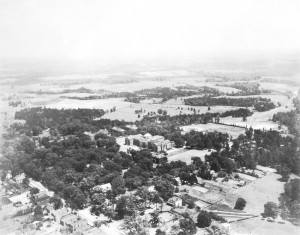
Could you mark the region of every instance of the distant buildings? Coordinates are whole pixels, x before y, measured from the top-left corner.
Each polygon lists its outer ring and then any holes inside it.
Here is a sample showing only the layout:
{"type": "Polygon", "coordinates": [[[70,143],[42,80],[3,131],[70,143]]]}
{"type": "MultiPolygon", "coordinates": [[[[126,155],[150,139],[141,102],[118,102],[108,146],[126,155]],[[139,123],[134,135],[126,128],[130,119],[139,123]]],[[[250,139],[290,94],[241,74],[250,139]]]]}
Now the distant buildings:
{"type": "Polygon", "coordinates": [[[164,139],[164,137],[159,135],[152,136],[152,135],[148,133],[144,135],[144,136],[140,134],[136,135],[132,135],[125,138],[125,144],[128,145],[135,145],[144,148],[148,148],[153,151],[156,152],[165,151],[172,148],[174,143],[168,140],[164,139]]]}

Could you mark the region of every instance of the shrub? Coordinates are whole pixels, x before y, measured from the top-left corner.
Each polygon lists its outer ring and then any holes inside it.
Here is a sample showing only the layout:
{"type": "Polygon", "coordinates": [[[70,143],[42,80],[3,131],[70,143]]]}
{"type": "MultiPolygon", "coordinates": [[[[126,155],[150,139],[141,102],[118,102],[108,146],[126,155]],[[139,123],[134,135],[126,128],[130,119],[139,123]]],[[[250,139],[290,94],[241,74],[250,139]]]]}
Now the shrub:
{"type": "Polygon", "coordinates": [[[272,202],[267,202],[264,206],[264,215],[265,217],[269,217],[276,218],[278,214],[278,208],[276,203],[272,202]]]}
{"type": "Polygon", "coordinates": [[[212,219],[220,222],[223,223],[227,222],[227,220],[221,216],[218,215],[212,212],[209,212],[209,214],[211,218],[212,219]]]}
{"type": "Polygon", "coordinates": [[[245,208],[246,204],[246,200],[242,198],[238,198],[235,205],[234,209],[243,210],[245,208]]]}
{"type": "Polygon", "coordinates": [[[201,228],[209,227],[211,223],[211,219],[210,214],[206,211],[200,211],[200,212],[197,218],[197,226],[201,228]]]}

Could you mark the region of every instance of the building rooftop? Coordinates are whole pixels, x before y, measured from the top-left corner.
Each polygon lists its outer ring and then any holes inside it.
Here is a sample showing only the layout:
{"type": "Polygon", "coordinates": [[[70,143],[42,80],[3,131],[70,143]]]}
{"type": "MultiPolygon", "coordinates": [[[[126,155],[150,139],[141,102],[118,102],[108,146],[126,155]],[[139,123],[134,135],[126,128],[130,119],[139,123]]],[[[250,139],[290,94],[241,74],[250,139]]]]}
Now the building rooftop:
{"type": "Polygon", "coordinates": [[[114,127],[111,129],[119,132],[124,132],[125,130],[121,128],[117,127],[114,127]]]}
{"type": "Polygon", "coordinates": [[[23,173],[18,175],[17,175],[13,178],[16,180],[22,180],[26,177],[25,173],[23,173]]]}
{"type": "Polygon", "coordinates": [[[133,130],[137,130],[138,129],[136,125],[132,124],[134,125],[126,125],[127,128],[133,130]]]}
{"type": "Polygon", "coordinates": [[[82,234],[87,235],[109,235],[102,230],[98,228],[94,227],[93,227],[88,230],[84,231],[84,233],[82,234]]]}
{"type": "Polygon", "coordinates": [[[81,219],[79,218],[74,214],[70,213],[69,214],[62,216],[61,221],[62,221],[67,224],[74,224],[76,222],[78,222],[76,221],[81,219]]]}
{"type": "Polygon", "coordinates": [[[67,208],[60,208],[62,209],[54,210],[53,209],[52,213],[56,218],[56,216],[60,216],[60,217],[64,216],[68,214],[71,214],[68,210],[67,208]]]}

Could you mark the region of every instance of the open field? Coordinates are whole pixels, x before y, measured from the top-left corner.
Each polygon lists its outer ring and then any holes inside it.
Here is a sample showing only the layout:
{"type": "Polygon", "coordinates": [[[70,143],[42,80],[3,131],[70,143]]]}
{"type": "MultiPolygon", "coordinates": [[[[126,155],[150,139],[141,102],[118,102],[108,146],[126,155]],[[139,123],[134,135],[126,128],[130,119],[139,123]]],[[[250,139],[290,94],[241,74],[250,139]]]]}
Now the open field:
{"type": "Polygon", "coordinates": [[[247,202],[245,209],[247,212],[255,214],[261,214],[264,209],[263,205],[268,201],[272,201],[277,203],[279,195],[283,192],[283,188],[284,182],[277,181],[281,176],[278,174],[270,173],[264,177],[258,179],[247,185],[237,189],[233,192],[234,196],[230,194],[230,197],[226,197],[225,200],[233,205],[238,197],[243,197],[247,202]]]}
{"type": "Polygon", "coordinates": [[[256,235],[295,235],[299,234],[299,227],[297,227],[287,222],[285,224],[281,224],[276,222],[269,222],[265,220],[261,220],[261,217],[255,217],[257,218],[246,219],[248,220],[239,221],[231,223],[231,227],[232,233],[234,235],[242,235],[240,234],[249,235],[247,234],[256,235]]]}
{"type": "Polygon", "coordinates": [[[207,123],[209,124],[197,124],[185,126],[181,126],[180,129],[182,129],[182,133],[191,132],[189,131],[193,130],[201,132],[213,132],[215,131],[224,133],[228,133],[228,135],[234,137],[232,138],[236,138],[241,134],[245,134],[245,129],[240,127],[229,126],[211,123],[207,123]]]}
{"type": "MultiPolygon", "coordinates": [[[[272,121],[272,119],[273,115],[279,112],[288,112],[294,109],[294,108],[291,104],[287,104],[289,108],[286,108],[282,106],[268,111],[262,112],[256,112],[251,116],[247,117],[247,121],[243,121],[242,118],[238,118],[226,117],[220,119],[220,122],[226,124],[230,124],[230,125],[234,124],[238,126],[247,127],[251,127],[255,129],[264,129],[262,128],[269,130],[270,128],[274,130],[278,130],[279,124],[272,121]]],[[[281,126],[283,131],[287,131],[287,129],[285,126],[281,126]]]]}
{"type": "MultiPolygon", "coordinates": [[[[170,157],[168,157],[168,162],[180,160],[189,164],[192,162],[191,159],[193,157],[200,157],[203,162],[205,159],[205,155],[210,155],[208,154],[212,153],[207,150],[190,150],[188,151],[174,155],[170,157]]],[[[213,149],[212,151],[214,151],[213,149]]]]}
{"type": "Polygon", "coordinates": [[[117,109],[126,106],[127,106],[131,103],[125,102],[123,98],[112,98],[110,99],[88,100],[81,100],[65,99],[57,103],[46,105],[47,108],[51,108],[62,109],[62,108],[67,109],[75,109],[79,108],[94,109],[104,109],[104,110],[113,108],[115,105],[117,109]]]}

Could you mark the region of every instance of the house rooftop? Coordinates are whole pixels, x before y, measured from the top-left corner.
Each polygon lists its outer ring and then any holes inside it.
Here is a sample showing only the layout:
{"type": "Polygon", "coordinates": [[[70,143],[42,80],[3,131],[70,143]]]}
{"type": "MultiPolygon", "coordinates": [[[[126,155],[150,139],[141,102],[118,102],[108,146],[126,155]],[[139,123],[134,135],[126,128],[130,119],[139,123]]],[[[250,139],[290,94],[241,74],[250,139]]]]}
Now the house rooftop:
{"type": "Polygon", "coordinates": [[[77,222],[77,220],[81,219],[79,218],[74,214],[70,213],[69,214],[62,216],[61,221],[62,221],[67,224],[72,224],[76,222],[77,222]]]}
{"type": "Polygon", "coordinates": [[[60,217],[64,216],[68,214],[71,214],[68,210],[67,208],[62,208],[60,209],[51,211],[53,212],[51,213],[55,216],[60,216],[60,217]]]}
{"type": "Polygon", "coordinates": [[[119,132],[124,132],[125,130],[121,128],[117,127],[114,127],[111,129],[119,132]]]}
{"type": "Polygon", "coordinates": [[[126,128],[133,130],[137,130],[138,129],[136,125],[132,124],[134,125],[126,125],[126,128]]]}

